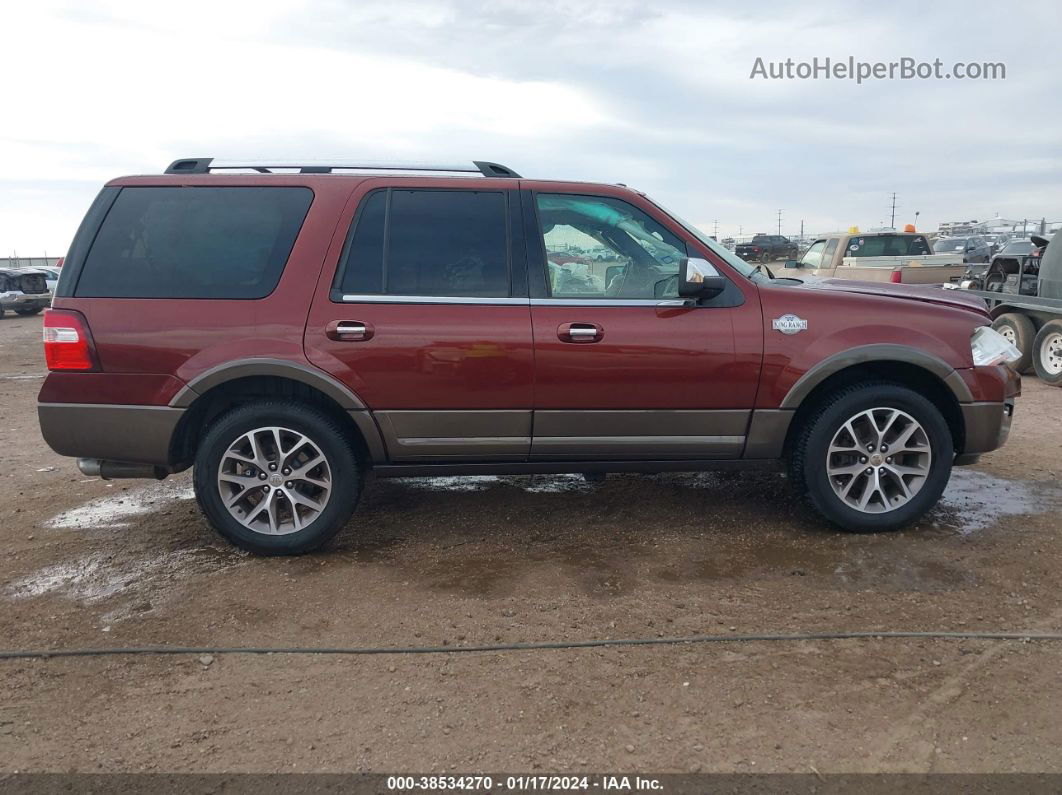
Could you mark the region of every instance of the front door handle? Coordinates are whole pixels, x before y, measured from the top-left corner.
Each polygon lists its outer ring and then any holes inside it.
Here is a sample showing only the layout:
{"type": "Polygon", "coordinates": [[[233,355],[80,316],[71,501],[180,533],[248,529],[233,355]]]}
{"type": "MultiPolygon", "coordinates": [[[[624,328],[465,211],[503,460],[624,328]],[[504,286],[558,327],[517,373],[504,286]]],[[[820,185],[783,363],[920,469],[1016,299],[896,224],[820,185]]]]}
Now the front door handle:
{"type": "Polygon", "coordinates": [[[558,327],[558,337],[562,342],[577,343],[591,343],[600,341],[604,335],[604,328],[598,324],[588,323],[572,322],[563,324],[558,327]]]}
{"type": "Polygon", "coordinates": [[[337,341],[365,341],[373,338],[374,332],[371,324],[360,321],[341,321],[337,320],[329,323],[326,327],[325,333],[328,338],[337,341]]]}

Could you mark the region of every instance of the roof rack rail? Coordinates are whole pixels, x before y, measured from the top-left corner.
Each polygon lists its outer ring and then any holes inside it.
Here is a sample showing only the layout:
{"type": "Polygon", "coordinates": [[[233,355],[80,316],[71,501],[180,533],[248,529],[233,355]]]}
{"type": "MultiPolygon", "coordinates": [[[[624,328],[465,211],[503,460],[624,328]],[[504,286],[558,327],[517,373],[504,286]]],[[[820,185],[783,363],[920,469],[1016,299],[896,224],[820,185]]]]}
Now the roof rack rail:
{"type": "Polygon", "coordinates": [[[413,162],[287,162],[251,160],[239,161],[220,161],[207,157],[197,158],[185,158],[173,161],[165,170],[164,174],[207,174],[213,171],[228,170],[254,170],[260,173],[273,173],[274,169],[298,170],[302,174],[328,174],[335,170],[421,171],[476,173],[489,177],[520,178],[519,174],[503,165],[487,161],[473,161],[469,164],[413,162]]]}

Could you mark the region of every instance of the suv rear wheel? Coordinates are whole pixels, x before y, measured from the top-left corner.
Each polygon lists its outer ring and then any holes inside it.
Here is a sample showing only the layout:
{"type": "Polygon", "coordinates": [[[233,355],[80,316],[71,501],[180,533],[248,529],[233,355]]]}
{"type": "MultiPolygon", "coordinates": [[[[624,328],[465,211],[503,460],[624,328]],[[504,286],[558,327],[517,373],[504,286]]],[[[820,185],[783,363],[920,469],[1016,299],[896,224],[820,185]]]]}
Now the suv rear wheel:
{"type": "Polygon", "coordinates": [[[813,505],[826,518],[848,532],[893,531],[918,519],[937,503],[950,477],[954,451],[951,433],[943,416],[931,402],[912,390],[889,382],[854,386],[837,393],[806,423],[793,450],[790,466],[795,483],[805,488],[813,505]]]}
{"type": "Polygon", "coordinates": [[[197,501],[213,527],[224,537],[239,547],[264,555],[289,555],[305,553],[326,544],[346,524],[355,508],[360,491],[361,477],[357,459],[344,431],[326,414],[301,403],[282,401],[263,401],[240,406],[223,415],[210,427],[197,452],[193,477],[197,501]]]}

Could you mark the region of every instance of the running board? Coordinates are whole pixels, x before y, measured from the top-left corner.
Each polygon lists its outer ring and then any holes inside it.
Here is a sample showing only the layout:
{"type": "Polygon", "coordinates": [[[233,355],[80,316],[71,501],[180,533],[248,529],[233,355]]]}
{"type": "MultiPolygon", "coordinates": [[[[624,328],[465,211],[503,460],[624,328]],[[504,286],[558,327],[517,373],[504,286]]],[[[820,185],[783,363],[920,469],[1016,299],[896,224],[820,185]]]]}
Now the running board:
{"type": "Polygon", "coordinates": [[[553,461],[462,463],[387,464],[374,466],[372,472],[381,478],[435,476],[549,474],[574,474],[595,472],[638,473],[648,474],[666,472],[731,471],[782,471],[783,461],[776,459],[748,460],[720,460],[713,460],[553,461]]]}

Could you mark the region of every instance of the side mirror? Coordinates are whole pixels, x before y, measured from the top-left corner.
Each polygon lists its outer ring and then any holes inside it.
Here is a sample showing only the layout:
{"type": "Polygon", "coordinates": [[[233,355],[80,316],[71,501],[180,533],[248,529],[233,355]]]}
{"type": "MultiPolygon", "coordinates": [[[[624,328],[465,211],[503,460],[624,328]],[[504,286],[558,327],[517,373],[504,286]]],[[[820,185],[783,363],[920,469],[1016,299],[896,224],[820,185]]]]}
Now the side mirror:
{"type": "Polygon", "coordinates": [[[726,281],[708,261],[698,258],[686,258],[682,262],[679,278],[678,292],[680,297],[701,298],[712,298],[722,293],[726,286],[726,281]]]}
{"type": "Polygon", "coordinates": [[[783,267],[787,269],[795,268],[799,268],[803,267],[803,263],[801,261],[793,259],[788,259],[783,263],[783,267]]]}

